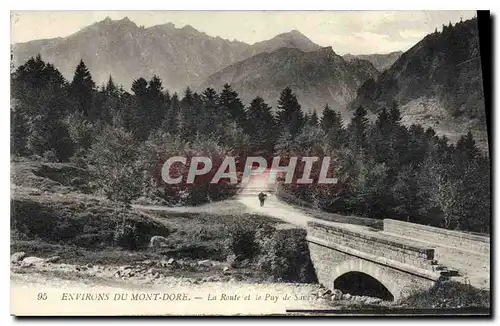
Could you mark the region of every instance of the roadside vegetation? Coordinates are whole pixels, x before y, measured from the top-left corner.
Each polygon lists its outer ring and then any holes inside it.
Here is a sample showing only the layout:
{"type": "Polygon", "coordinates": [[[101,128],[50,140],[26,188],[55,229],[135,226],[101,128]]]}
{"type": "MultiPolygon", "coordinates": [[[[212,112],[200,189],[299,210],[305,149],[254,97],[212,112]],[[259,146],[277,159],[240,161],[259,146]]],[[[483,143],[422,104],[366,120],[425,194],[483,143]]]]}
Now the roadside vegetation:
{"type": "Polygon", "coordinates": [[[169,205],[195,205],[231,198],[237,189],[225,179],[217,184],[209,183],[220,161],[226,156],[236,157],[239,169],[247,156],[280,157],[284,158],[309,156],[330,157],[332,161],[328,175],[338,178],[337,184],[289,184],[282,187],[282,192],[309,204],[312,208],[338,214],[360,216],[376,220],[390,218],[458,230],[486,233],[490,232],[491,202],[490,163],[487,155],[478,148],[471,132],[464,135],[455,143],[431,129],[417,125],[405,126],[397,104],[390,104],[377,110],[375,121],[370,121],[365,107],[354,107],[350,121],[343,121],[341,114],[328,106],[316,108],[307,113],[290,87],[285,87],[279,96],[277,108],[272,108],[258,95],[249,103],[243,103],[234,89],[226,84],[220,91],[209,88],[197,93],[188,87],[180,94],[164,89],[158,76],[144,76],[133,81],[130,92],[115,84],[111,75],[106,85],[95,85],[90,72],[82,60],[76,68],[72,81],[67,81],[54,66],[38,56],[30,59],[11,73],[12,96],[11,115],[11,151],[16,155],[49,162],[73,162],[93,174],[95,186],[87,189],[127,207],[134,198],[143,197],[169,205]],[[214,162],[212,171],[203,176],[197,176],[193,184],[167,185],[160,177],[162,163],[171,156],[186,156],[188,163],[175,172],[182,176],[188,169],[191,156],[208,156],[214,162]]]}

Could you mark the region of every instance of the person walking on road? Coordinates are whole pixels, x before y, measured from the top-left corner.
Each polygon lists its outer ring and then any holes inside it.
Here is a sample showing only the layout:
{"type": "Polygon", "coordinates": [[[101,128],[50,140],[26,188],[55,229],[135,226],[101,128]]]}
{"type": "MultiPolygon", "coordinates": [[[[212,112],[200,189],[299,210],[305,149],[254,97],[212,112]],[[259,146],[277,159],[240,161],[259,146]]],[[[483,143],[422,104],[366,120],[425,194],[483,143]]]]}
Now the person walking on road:
{"type": "Polygon", "coordinates": [[[267,194],[266,194],[262,192],[260,192],[258,196],[260,203],[261,208],[264,204],[265,199],[267,198],[267,194]]]}

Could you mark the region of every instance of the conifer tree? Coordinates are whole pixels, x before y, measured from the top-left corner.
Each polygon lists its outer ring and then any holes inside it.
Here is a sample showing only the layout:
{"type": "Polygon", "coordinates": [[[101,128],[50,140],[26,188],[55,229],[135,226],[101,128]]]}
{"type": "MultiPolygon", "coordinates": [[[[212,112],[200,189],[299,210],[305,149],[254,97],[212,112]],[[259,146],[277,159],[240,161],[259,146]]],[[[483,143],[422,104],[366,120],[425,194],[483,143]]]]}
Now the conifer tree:
{"type": "Polygon", "coordinates": [[[229,114],[223,106],[219,105],[220,101],[219,96],[215,90],[211,88],[206,88],[203,92],[201,96],[202,102],[202,111],[198,118],[198,129],[201,134],[207,135],[211,135],[217,137],[223,135],[225,126],[229,125],[229,114]]]}
{"type": "Polygon", "coordinates": [[[321,120],[320,125],[326,136],[328,141],[329,146],[334,149],[342,147],[345,140],[345,131],[341,114],[331,109],[327,103],[323,111],[321,120]]]}
{"type": "Polygon", "coordinates": [[[246,115],[245,108],[239,97],[237,92],[235,92],[229,84],[225,84],[222,91],[220,95],[219,103],[229,114],[232,120],[237,123],[240,127],[244,128],[246,120],[246,115]]]}
{"type": "Polygon", "coordinates": [[[178,117],[178,125],[179,133],[181,137],[184,141],[189,142],[194,140],[196,134],[196,130],[195,117],[198,113],[196,107],[197,102],[193,93],[191,89],[187,87],[184,92],[184,96],[180,102],[180,109],[178,117]]]}
{"type": "Polygon", "coordinates": [[[78,106],[80,111],[86,116],[93,118],[95,112],[91,112],[93,105],[93,99],[95,87],[95,84],[90,73],[82,59],[76,68],[70,87],[72,95],[78,106]]]}
{"type": "Polygon", "coordinates": [[[117,86],[115,84],[111,75],[110,75],[107,83],[105,87],[105,91],[108,96],[113,97],[118,97],[119,95],[119,90],[117,86]]]}
{"type": "Polygon", "coordinates": [[[365,145],[366,141],[366,134],[369,123],[368,119],[366,118],[367,112],[361,105],[355,111],[351,120],[351,122],[348,127],[349,138],[350,144],[354,149],[358,150],[362,149],[365,145]]]}
{"type": "Polygon", "coordinates": [[[319,123],[318,115],[317,115],[316,111],[313,111],[308,120],[307,123],[310,127],[314,127],[314,128],[318,127],[319,123]]]}
{"type": "Polygon", "coordinates": [[[274,145],[277,137],[276,122],[272,113],[271,107],[267,105],[261,97],[256,97],[252,101],[247,109],[247,113],[248,121],[246,129],[246,133],[250,136],[250,141],[252,144],[252,148],[253,154],[271,155],[274,149],[274,145]]]}
{"type": "Polygon", "coordinates": [[[291,87],[286,87],[281,93],[278,102],[277,119],[278,125],[280,129],[288,129],[294,139],[301,132],[304,125],[304,115],[299,104],[295,94],[292,91],[291,87]]]}

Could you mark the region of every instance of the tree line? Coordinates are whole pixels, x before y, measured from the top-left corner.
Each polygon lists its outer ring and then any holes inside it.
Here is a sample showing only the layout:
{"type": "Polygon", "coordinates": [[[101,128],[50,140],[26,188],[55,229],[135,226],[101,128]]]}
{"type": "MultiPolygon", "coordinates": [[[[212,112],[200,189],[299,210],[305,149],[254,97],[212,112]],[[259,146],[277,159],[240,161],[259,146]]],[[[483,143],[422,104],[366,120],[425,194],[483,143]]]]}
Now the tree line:
{"type": "Polygon", "coordinates": [[[350,121],[344,122],[341,113],[325,105],[320,116],[315,112],[305,113],[292,89],[287,86],[281,93],[275,111],[258,95],[246,106],[228,83],[219,92],[209,87],[199,94],[188,87],[180,94],[163,89],[161,78],[154,76],[149,80],[142,78],[134,79],[130,93],[115,83],[110,75],[108,83],[97,88],[83,60],[77,65],[72,81],[67,81],[55,67],[38,56],[30,59],[11,73],[11,150],[13,154],[52,161],[71,162],[87,166],[95,174],[96,190],[113,200],[127,204],[139,196],[159,198],[167,204],[196,204],[233,196],[237,188],[229,183],[213,184],[203,180],[193,185],[165,185],[158,177],[162,160],[175,155],[216,157],[277,156],[331,156],[338,184],[282,185],[285,191],[326,211],[377,218],[391,218],[461,230],[490,232],[490,160],[478,149],[470,132],[453,144],[444,136],[439,137],[431,128],[425,129],[419,125],[403,126],[398,106],[381,109],[374,123],[370,122],[363,107],[356,108],[350,121]]]}

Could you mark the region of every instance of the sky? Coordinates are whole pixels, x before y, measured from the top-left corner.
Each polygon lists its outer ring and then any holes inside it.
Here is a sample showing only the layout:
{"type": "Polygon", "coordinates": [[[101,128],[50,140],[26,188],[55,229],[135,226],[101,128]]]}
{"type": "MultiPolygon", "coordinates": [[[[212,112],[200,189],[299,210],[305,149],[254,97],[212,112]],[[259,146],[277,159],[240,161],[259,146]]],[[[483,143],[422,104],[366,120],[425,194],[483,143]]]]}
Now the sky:
{"type": "Polygon", "coordinates": [[[434,32],[435,28],[441,31],[442,25],[468,19],[476,15],[476,11],[213,11],[209,12],[197,11],[12,11],[11,16],[11,43],[25,42],[32,40],[67,36],[108,16],[114,20],[128,18],[140,26],[148,27],[169,22],[174,23],[178,29],[188,24],[211,36],[219,36],[225,39],[242,41],[251,44],[274,37],[278,34],[288,32],[294,29],[298,30],[320,46],[331,46],[335,52],[342,55],[347,53],[356,54],[387,53],[400,50],[405,51],[422,39],[425,35],[434,32]]]}

